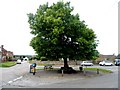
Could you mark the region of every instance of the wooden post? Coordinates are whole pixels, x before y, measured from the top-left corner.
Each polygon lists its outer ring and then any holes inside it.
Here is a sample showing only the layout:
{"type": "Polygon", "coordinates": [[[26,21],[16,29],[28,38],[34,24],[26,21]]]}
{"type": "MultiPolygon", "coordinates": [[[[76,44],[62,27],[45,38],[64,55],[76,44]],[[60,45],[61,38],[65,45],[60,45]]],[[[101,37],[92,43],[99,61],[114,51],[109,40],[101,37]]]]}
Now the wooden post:
{"type": "Polygon", "coordinates": [[[97,74],[99,74],[99,69],[97,69],[97,74]]]}
{"type": "Polygon", "coordinates": [[[84,70],[83,74],[84,72],[84,76],[86,76],[86,71],[84,70]]]}
{"type": "Polygon", "coordinates": [[[62,69],[62,77],[64,73],[62,69]]]}

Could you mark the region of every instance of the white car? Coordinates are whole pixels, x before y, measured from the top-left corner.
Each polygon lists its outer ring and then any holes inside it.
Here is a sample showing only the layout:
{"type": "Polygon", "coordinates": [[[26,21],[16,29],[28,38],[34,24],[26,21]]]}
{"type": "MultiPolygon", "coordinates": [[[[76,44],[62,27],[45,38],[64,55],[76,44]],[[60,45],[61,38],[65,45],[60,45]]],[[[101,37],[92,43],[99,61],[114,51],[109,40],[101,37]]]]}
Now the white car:
{"type": "Polygon", "coordinates": [[[108,61],[102,61],[98,64],[101,66],[112,66],[114,64],[112,62],[108,61]]]}
{"type": "Polygon", "coordinates": [[[19,59],[17,60],[17,64],[21,64],[22,61],[19,59]]]}
{"type": "Polygon", "coordinates": [[[93,63],[89,61],[83,61],[81,64],[81,66],[93,66],[93,63]]]}

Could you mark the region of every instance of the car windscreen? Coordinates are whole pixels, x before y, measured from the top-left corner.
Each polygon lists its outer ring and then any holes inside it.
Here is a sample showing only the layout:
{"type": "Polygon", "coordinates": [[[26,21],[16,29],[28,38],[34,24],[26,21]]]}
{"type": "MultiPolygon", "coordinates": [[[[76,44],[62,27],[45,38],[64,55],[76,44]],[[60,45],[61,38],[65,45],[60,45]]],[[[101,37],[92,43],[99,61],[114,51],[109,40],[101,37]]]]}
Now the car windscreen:
{"type": "Polygon", "coordinates": [[[104,61],[107,63],[112,63],[109,61],[104,61]]]}

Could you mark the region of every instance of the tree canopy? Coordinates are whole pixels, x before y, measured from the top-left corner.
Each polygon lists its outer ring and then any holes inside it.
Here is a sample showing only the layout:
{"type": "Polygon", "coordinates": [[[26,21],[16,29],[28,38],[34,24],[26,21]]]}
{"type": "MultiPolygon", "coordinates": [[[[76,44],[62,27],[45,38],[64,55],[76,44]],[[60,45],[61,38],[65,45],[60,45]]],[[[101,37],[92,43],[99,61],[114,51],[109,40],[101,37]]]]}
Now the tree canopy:
{"type": "Polygon", "coordinates": [[[35,35],[34,36],[31,41],[30,44],[36,52],[40,58],[42,56],[46,57],[51,60],[51,59],[66,58],[72,59],[87,60],[94,59],[98,56],[98,52],[96,49],[97,45],[96,35],[92,29],[88,28],[88,27],[85,23],[85,21],[81,21],[79,15],[79,14],[74,15],[72,12],[74,9],[74,8],[70,6],[70,2],[63,3],[65,2],[62,1],[60,1],[55,4],[54,2],[51,6],[47,3],[43,5],[40,5],[35,14],[31,13],[28,14],[28,20],[31,30],[31,34],[35,35]]]}

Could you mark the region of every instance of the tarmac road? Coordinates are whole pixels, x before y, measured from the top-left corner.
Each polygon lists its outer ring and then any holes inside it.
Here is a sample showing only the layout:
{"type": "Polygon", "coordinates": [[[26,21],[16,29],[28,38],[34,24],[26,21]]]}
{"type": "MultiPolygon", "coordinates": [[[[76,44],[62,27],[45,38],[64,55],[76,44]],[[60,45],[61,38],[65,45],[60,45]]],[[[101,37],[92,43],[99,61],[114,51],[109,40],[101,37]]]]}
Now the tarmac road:
{"type": "Polygon", "coordinates": [[[23,61],[22,64],[18,64],[12,67],[8,68],[0,68],[0,76],[1,74],[0,81],[0,87],[2,87],[11,83],[14,81],[15,81],[22,78],[22,76],[28,73],[29,73],[29,63],[28,63],[25,61],[23,61]]]}

